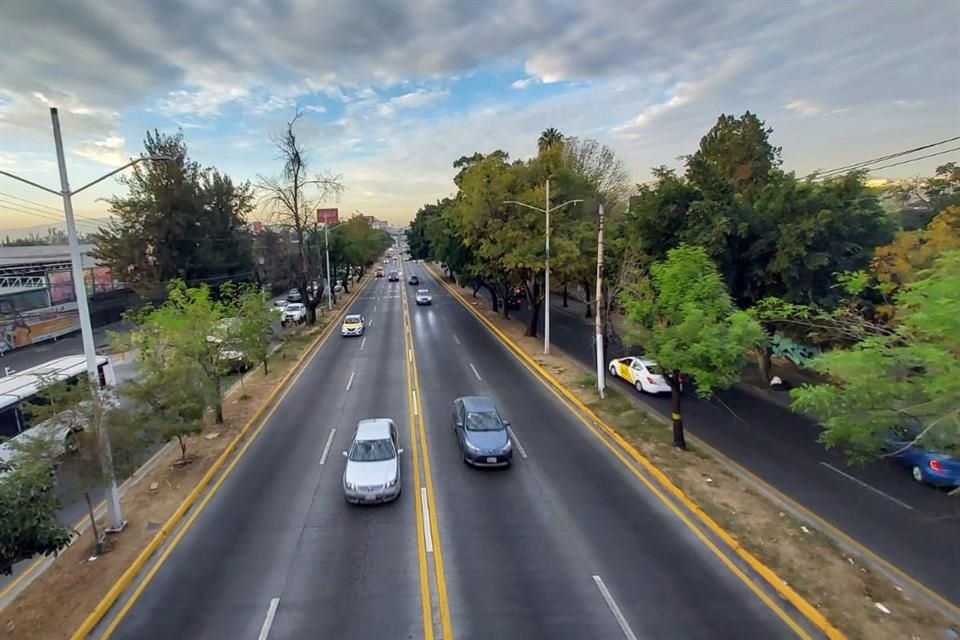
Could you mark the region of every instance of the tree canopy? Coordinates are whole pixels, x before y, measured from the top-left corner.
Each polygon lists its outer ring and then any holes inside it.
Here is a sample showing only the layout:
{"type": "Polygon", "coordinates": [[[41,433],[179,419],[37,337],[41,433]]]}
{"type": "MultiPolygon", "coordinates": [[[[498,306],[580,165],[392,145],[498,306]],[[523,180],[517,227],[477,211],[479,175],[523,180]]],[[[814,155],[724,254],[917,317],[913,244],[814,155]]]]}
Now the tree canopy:
{"type": "Polygon", "coordinates": [[[192,283],[251,278],[253,267],[250,238],[245,217],[253,210],[253,191],[249,183],[236,184],[227,176],[212,168],[204,168],[189,158],[183,132],[171,135],[156,131],[146,133],[145,155],[167,156],[172,160],[141,163],[132,167],[130,174],[119,179],[127,188],[128,194],[109,198],[110,222],[94,236],[94,256],[112,269],[114,276],[137,287],[151,288],[176,278],[192,283]]]}

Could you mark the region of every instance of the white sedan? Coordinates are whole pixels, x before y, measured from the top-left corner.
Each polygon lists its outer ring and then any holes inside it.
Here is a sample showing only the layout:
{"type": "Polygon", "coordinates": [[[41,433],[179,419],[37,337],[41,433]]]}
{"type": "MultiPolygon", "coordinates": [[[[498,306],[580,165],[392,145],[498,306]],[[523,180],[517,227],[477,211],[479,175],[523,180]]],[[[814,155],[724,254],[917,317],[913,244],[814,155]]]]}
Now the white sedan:
{"type": "Polygon", "coordinates": [[[610,374],[614,377],[619,377],[634,385],[637,391],[655,394],[671,392],[671,387],[661,373],[657,363],[652,360],[631,356],[611,360],[608,367],[610,374]]]}

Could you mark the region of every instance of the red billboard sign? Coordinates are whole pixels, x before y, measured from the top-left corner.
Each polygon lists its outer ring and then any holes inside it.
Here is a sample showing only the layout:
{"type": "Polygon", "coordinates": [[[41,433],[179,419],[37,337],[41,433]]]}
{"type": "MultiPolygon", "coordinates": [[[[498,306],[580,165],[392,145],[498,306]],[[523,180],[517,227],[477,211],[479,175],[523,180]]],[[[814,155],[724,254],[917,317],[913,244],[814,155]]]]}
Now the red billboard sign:
{"type": "Polygon", "coordinates": [[[317,220],[318,224],[331,224],[339,222],[339,212],[338,208],[317,208],[317,220]]]}

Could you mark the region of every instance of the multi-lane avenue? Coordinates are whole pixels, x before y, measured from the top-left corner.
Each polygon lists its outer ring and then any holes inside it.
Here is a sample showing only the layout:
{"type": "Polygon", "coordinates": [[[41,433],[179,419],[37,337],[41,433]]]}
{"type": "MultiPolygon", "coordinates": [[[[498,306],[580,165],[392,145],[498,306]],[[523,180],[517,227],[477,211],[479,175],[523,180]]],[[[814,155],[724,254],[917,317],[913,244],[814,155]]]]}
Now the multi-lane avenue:
{"type": "Polygon", "coordinates": [[[769,638],[816,637],[791,609],[756,585],[747,571],[736,570],[656,497],[568,408],[420,266],[407,263],[403,282],[371,281],[359,295],[350,311],[364,314],[369,325],[363,338],[342,338],[335,332],[307,363],[215,495],[148,579],[115,607],[94,634],[134,639],[440,638],[769,638]],[[341,480],[346,450],[358,419],[390,416],[400,430],[403,492],[396,502],[380,506],[353,507],[344,501],[341,480]],[[451,423],[452,401],[460,395],[489,395],[513,426],[514,467],[504,470],[478,470],[463,465],[451,423]],[[405,278],[414,273],[433,291],[433,305],[416,307],[405,278]]]}

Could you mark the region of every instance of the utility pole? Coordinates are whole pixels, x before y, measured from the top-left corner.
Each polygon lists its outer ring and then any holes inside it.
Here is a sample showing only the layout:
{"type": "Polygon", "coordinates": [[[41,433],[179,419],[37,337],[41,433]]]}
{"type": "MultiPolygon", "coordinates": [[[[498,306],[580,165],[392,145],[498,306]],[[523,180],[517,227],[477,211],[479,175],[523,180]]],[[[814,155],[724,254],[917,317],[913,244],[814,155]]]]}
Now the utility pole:
{"type": "Polygon", "coordinates": [[[550,178],[547,177],[545,187],[545,283],[544,348],[544,354],[549,356],[550,342],[550,310],[551,304],[550,293],[550,178]]]}
{"type": "MultiPolygon", "coordinates": [[[[66,166],[57,108],[50,108],[61,184],[61,188],[71,261],[71,269],[78,309],[82,341],[88,375],[92,389],[100,389],[97,358],[86,290],[82,269],[81,257],[66,166]]],[[[109,434],[101,423],[98,427],[98,440],[103,479],[107,489],[107,503],[110,525],[105,531],[112,532],[121,531],[126,525],[121,508],[113,464],[109,434]]],[[[99,392],[95,391],[97,397],[94,402],[100,402],[99,392]]]]}
{"type": "Polygon", "coordinates": [[[601,203],[598,213],[599,222],[598,235],[598,247],[596,277],[595,320],[596,359],[598,392],[602,400],[604,398],[605,386],[604,347],[603,317],[604,313],[602,289],[604,256],[604,209],[601,203]]]}
{"type": "MultiPolygon", "coordinates": [[[[9,172],[0,170],[0,174],[51,194],[61,197],[63,201],[71,262],[71,270],[78,307],[78,314],[81,327],[81,334],[88,376],[93,389],[99,388],[99,378],[94,340],[82,270],[81,258],[72,204],[72,196],[134,165],[147,160],[156,161],[171,161],[175,159],[167,156],[141,156],[71,192],[68,179],[57,107],[50,110],[61,185],[60,190],[52,189],[26,179],[9,172]]],[[[113,465],[109,434],[100,426],[98,440],[103,479],[108,491],[107,507],[111,525],[104,530],[109,533],[121,531],[127,525],[122,514],[113,465]]]]}
{"type": "Polygon", "coordinates": [[[332,290],[333,284],[330,270],[329,247],[329,223],[324,223],[326,258],[326,281],[328,310],[332,310],[332,290]]]}

